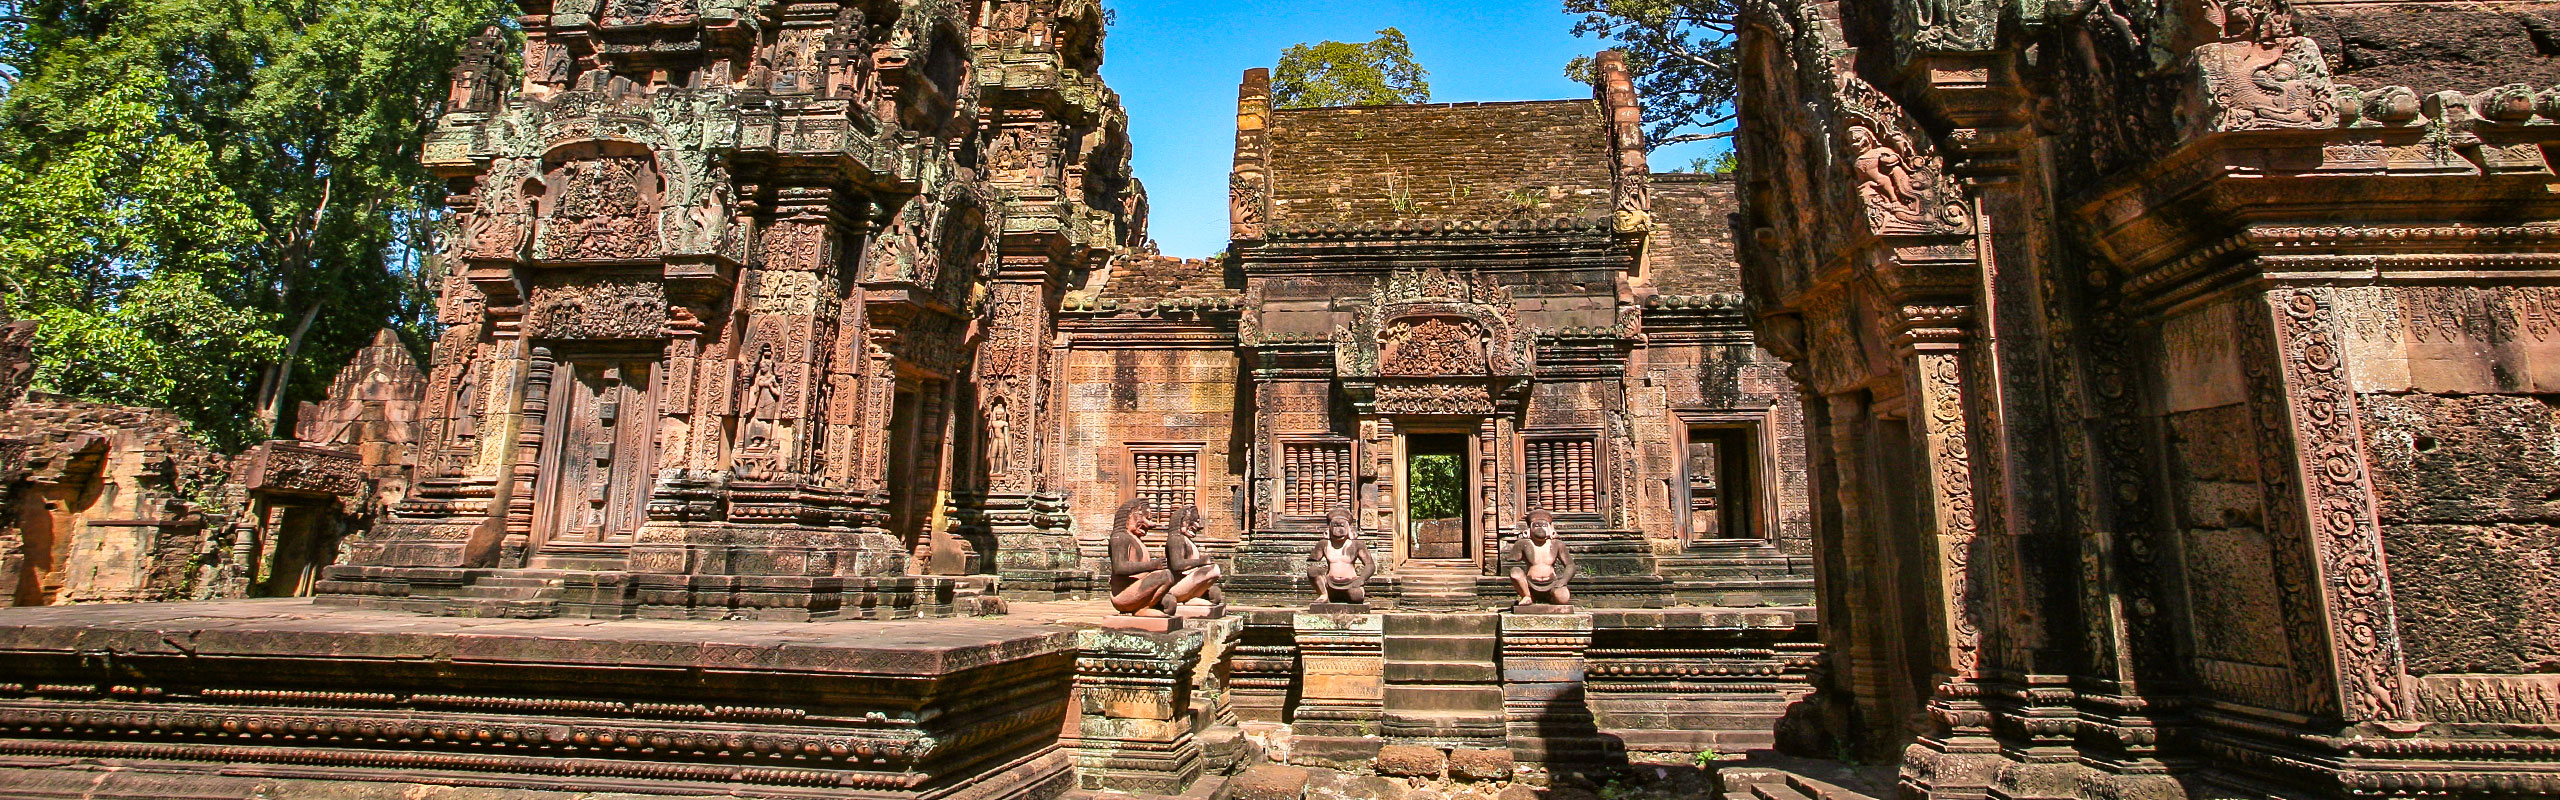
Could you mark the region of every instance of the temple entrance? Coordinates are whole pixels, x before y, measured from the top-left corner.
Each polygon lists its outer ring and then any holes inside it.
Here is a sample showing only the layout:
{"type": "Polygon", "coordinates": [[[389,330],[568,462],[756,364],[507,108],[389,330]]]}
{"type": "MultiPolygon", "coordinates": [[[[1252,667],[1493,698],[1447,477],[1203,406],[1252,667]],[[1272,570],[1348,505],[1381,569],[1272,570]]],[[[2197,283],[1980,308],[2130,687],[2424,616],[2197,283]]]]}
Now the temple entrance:
{"type": "Polygon", "coordinates": [[[1764,538],[1756,502],[1758,493],[1756,430],[1748,425],[1727,424],[1719,425],[1693,425],[1688,429],[1683,488],[1685,495],[1687,535],[1692,542],[1723,540],[1754,540],[1764,538]]]}
{"type": "Polygon", "coordinates": [[[1406,437],[1404,510],[1405,530],[1404,548],[1406,560],[1466,563],[1473,557],[1468,504],[1470,481],[1468,437],[1455,433],[1411,434],[1406,437]]]}
{"type": "Polygon", "coordinates": [[[649,361],[601,359],[560,363],[551,382],[540,476],[537,482],[534,556],[542,560],[536,566],[559,567],[561,559],[614,557],[629,544],[646,517],[647,497],[654,470],[656,399],[649,361]]]}

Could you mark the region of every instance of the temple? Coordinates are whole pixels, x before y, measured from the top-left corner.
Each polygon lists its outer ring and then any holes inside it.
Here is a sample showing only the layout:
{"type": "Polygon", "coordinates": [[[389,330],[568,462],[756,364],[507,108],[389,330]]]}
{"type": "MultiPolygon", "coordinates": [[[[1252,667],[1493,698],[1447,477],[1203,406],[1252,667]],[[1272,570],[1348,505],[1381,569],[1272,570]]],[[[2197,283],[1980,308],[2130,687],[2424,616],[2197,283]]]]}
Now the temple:
{"type": "Polygon", "coordinates": [[[0,601],[0,677],[0,794],[35,797],[662,796],[945,798],[1723,797],[1729,800],[2544,797],[2560,794],[2560,604],[2549,591],[2560,428],[2539,362],[2560,324],[2546,252],[2560,229],[2560,61],[2549,55],[2550,4],[2200,2],[2047,6],[2003,0],[1744,0],[1736,174],[1653,172],[1629,58],[1603,50],[1587,98],[1277,109],[1264,68],[1238,82],[1225,253],[1189,260],[1156,252],[1119,99],[1098,77],[1108,13],[1094,0],[525,0],[521,16],[470,41],[424,151],[453,215],[431,342],[384,330],[277,439],[233,455],[206,449],[170,414],[26,392],[33,322],[0,323],[0,601]]]}

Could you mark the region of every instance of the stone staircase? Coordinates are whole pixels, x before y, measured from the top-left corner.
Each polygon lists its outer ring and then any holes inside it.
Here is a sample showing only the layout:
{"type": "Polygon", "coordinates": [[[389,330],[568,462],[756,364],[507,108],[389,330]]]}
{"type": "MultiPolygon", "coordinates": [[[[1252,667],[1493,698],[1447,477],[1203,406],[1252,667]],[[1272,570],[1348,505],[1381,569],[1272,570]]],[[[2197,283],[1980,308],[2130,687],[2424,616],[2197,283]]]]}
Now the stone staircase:
{"type": "Polygon", "coordinates": [[[474,578],[462,588],[450,604],[451,616],[536,618],[554,616],[564,593],[564,570],[506,570],[474,578]]]}
{"type": "Polygon", "coordinates": [[[1504,697],[1498,665],[1499,615],[1491,613],[1391,613],[1383,616],[1384,715],[1380,733],[1392,741],[1446,747],[1502,747],[1506,737],[1504,697]]]}
{"type": "Polygon", "coordinates": [[[1789,757],[1772,754],[1755,754],[1753,758],[1737,763],[1721,765],[1716,769],[1717,800],[1876,800],[1890,795],[1891,770],[1868,769],[1869,774],[1837,762],[1789,757]]]}
{"type": "Polygon", "coordinates": [[[1477,569],[1471,565],[1443,567],[1435,566],[1418,566],[1410,563],[1400,568],[1396,577],[1398,609],[1406,611],[1475,611],[1480,609],[1477,593],[1477,569]]]}
{"type": "Polygon", "coordinates": [[[1676,601],[1684,605],[1739,607],[1802,606],[1813,603],[1814,582],[1810,557],[1790,556],[1763,542],[1738,544],[1716,543],[1692,546],[1676,554],[1659,557],[1660,573],[1669,581],[1676,601]]]}

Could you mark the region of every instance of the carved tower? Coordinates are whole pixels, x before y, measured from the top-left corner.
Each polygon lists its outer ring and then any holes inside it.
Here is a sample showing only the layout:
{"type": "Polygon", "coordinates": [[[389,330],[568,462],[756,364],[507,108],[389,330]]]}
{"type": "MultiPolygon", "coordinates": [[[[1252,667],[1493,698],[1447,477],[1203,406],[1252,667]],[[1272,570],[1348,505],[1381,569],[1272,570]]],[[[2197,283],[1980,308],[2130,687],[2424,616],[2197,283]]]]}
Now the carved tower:
{"type": "MultiPolygon", "coordinates": [[[[536,615],[801,618],[946,612],[952,582],[918,573],[965,571],[988,554],[950,532],[952,497],[1024,498],[990,517],[1037,530],[1038,472],[1046,279],[1079,257],[1073,246],[1116,247],[1121,184],[1082,187],[1057,148],[1126,140],[979,103],[1008,26],[1037,28],[1024,47],[1085,48],[1098,61],[1099,9],[1075,32],[1052,4],[738,0],[537,0],[526,4],[515,74],[503,66],[495,30],[473,41],[426,154],[428,165],[450,181],[454,220],[414,491],[320,588],[335,603],[536,615]],[[1053,246],[998,238],[999,219],[1036,219],[1033,186],[1068,187],[1109,203],[1058,202],[1053,246]],[[968,433],[989,428],[1016,432],[1000,443],[968,433]]],[[[1087,62],[1076,86],[1091,118],[1117,119],[1087,62]]]]}

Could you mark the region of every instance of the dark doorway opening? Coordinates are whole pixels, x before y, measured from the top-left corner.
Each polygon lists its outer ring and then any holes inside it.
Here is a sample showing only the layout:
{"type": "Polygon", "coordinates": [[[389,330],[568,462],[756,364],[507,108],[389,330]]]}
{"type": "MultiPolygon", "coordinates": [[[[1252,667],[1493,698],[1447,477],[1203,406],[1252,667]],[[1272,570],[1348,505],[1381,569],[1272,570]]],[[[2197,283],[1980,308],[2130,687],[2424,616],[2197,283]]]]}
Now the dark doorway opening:
{"type": "Polygon", "coordinates": [[[1748,539],[1761,538],[1756,505],[1758,494],[1754,427],[1742,425],[1707,425],[1690,427],[1686,464],[1689,530],[1693,541],[1748,539]]]}
{"type": "Polygon", "coordinates": [[[1408,525],[1406,555],[1413,560],[1464,560],[1471,557],[1467,500],[1470,481],[1466,437],[1459,434],[1418,434],[1407,437],[1405,516],[1408,525]]]}

